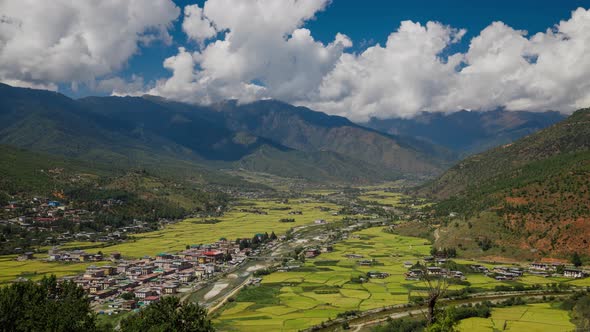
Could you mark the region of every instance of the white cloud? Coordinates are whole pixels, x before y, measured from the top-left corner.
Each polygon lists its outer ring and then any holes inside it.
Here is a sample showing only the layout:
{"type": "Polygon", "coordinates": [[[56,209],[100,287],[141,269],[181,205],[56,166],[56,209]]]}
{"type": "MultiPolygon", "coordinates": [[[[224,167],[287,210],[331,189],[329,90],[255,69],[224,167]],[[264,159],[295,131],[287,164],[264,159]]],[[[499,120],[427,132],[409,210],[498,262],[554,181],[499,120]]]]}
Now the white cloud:
{"type": "Polygon", "coordinates": [[[323,10],[328,3],[328,0],[263,0],[249,1],[227,0],[207,0],[202,10],[195,6],[185,7],[185,13],[191,13],[184,18],[183,27],[189,37],[201,42],[222,31],[222,38],[211,42],[200,51],[191,52],[182,47],[177,55],[166,59],[163,66],[172,71],[172,77],[166,80],[161,80],[150,93],[158,94],[185,101],[201,102],[205,103],[227,98],[238,98],[245,101],[266,97],[270,97],[290,101],[312,98],[324,76],[332,70],[346,47],[350,47],[352,43],[348,37],[338,33],[333,42],[327,45],[315,40],[308,29],[302,28],[304,22],[313,18],[316,12],[323,10]],[[215,27],[215,33],[208,28],[215,27]]]}
{"type": "Polygon", "coordinates": [[[364,121],[373,116],[384,118],[397,116],[410,117],[421,111],[435,111],[450,112],[462,109],[488,110],[503,107],[512,110],[544,111],[549,109],[567,112],[590,105],[590,56],[590,11],[580,8],[573,12],[571,18],[542,33],[528,37],[527,32],[514,29],[501,22],[492,23],[471,40],[467,52],[454,54],[443,60],[442,55],[448,46],[463,36],[463,31],[454,30],[439,23],[428,22],[425,26],[410,22],[402,22],[400,29],[391,34],[385,47],[375,46],[358,55],[345,54],[332,72],[325,77],[320,89],[320,99],[300,102],[327,112],[343,115],[359,121],[364,121]]]}
{"type": "Polygon", "coordinates": [[[88,1],[68,0],[36,1],[32,0],[21,0],[17,1],[0,1],[0,80],[6,82],[23,82],[19,85],[33,84],[42,85],[61,83],[84,83],[93,82],[96,78],[118,71],[138,49],[138,44],[146,44],[155,40],[172,41],[167,29],[171,23],[179,14],[179,10],[171,0],[152,0],[148,1],[136,0],[123,1],[115,0],[88,1]]]}
{"type": "Polygon", "coordinates": [[[462,109],[488,110],[503,107],[510,109],[571,111],[590,103],[590,81],[586,79],[590,73],[590,11],[581,8],[573,12],[571,18],[542,33],[529,37],[526,31],[516,30],[501,22],[494,22],[472,39],[466,53],[446,54],[449,46],[461,40],[466,32],[437,22],[417,23],[405,21],[389,37],[385,45],[374,45],[358,55],[343,52],[352,42],[345,36],[338,34],[333,43],[326,45],[317,42],[303,24],[326,6],[328,1],[285,1],[259,0],[255,1],[207,0],[202,10],[196,6],[184,9],[195,12],[184,20],[198,20],[197,28],[187,31],[189,37],[201,41],[222,34],[221,39],[214,39],[200,51],[192,52],[182,49],[179,54],[166,60],[165,67],[172,71],[172,77],[160,81],[151,92],[180,100],[206,103],[227,98],[236,98],[246,101],[262,98],[276,98],[361,121],[373,116],[385,118],[395,116],[410,117],[421,111],[435,111],[450,112],[462,109]]]}
{"type": "Polygon", "coordinates": [[[274,98],[362,121],[372,117],[411,116],[421,111],[450,112],[461,109],[487,110],[502,107],[510,109],[571,111],[590,104],[590,17],[590,10],[576,9],[570,18],[543,32],[530,36],[501,22],[493,22],[469,41],[469,48],[463,53],[449,54],[449,46],[463,39],[466,31],[435,22],[419,23],[405,21],[390,35],[384,45],[373,45],[358,53],[347,52],[353,41],[339,32],[330,43],[318,42],[304,24],[328,7],[330,0],[207,0],[202,7],[191,5],[184,8],[182,30],[191,42],[178,48],[178,53],[164,61],[163,66],[172,73],[147,87],[139,76],[127,81],[115,76],[140,46],[159,39],[168,44],[173,40],[167,31],[180,12],[171,0],[113,0],[93,1],[59,0],[41,2],[32,0],[0,1],[0,81],[17,85],[56,89],[58,83],[84,84],[117,94],[136,94],[143,91],[182,101],[208,103],[230,98],[248,101],[264,98],[274,98]]]}
{"type": "Polygon", "coordinates": [[[409,21],[404,21],[398,30],[390,35],[385,46],[375,45],[358,55],[348,54],[343,55],[334,70],[324,77],[317,100],[308,101],[309,106],[334,114],[338,114],[355,119],[365,120],[370,116],[390,117],[394,113],[399,116],[411,116],[418,110],[425,110],[435,101],[436,97],[447,93],[450,82],[455,74],[455,69],[461,60],[461,56],[452,56],[445,62],[438,56],[449,44],[458,41],[464,34],[465,30],[456,30],[438,23],[428,22],[425,26],[409,21]]]}
{"type": "Polygon", "coordinates": [[[182,28],[189,38],[198,42],[201,43],[210,38],[215,36],[217,32],[215,28],[209,20],[204,16],[203,9],[196,5],[189,5],[184,8],[184,19],[182,24],[182,28]]]}

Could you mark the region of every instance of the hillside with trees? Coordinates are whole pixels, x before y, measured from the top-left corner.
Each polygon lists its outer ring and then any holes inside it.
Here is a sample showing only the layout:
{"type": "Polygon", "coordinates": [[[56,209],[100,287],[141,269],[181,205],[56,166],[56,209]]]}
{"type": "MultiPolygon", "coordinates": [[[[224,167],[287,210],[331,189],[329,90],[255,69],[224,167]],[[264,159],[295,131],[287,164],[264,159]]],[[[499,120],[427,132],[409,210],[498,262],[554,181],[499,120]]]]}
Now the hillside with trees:
{"type": "MultiPolygon", "coordinates": [[[[566,120],[544,130],[515,142],[466,159],[452,168],[436,180],[419,188],[420,193],[441,200],[434,211],[438,217],[452,219],[450,216],[476,223],[491,216],[498,220],[497,232],[486,234],[492,238],[500,233],[516,235],[520,239],[517,243],[496,238],[496,245],[514,245],[520,249],[538,251],[538,254],[552,254],[568,256],[575,252],[590,254],[588,243],[590,212],[590,109],[583,109],[576,112],[566,120]],[[484,213],[487,217],[481,218],[484,213]]],[[[478,237],[477,231],[480,227],[472,227],[471,236],[478,237]]],[[[447,230],[453,234],[453,226],[447,230]]]]}

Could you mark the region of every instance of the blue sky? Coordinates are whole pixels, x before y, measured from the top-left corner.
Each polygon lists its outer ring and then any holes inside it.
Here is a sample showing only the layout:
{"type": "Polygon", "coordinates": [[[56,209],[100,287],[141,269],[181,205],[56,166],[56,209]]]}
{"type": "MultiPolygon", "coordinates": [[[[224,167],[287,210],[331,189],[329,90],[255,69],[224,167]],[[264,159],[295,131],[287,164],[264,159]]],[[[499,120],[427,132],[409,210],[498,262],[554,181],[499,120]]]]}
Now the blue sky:
{"type": "MultiPolygon", "coordinates": [[[[500,0],[490,1],[456,0],[415,0],[411,1],[369,0],[358,1],[346,0],[333,0],[326,10],[318,13],[315,20],[309,22],[304,26],[311,30],[314,38],[328,44],[338,32],[346,34],[354,41],[355,45],[351,51],[358,52],[376,43],[384,43],[390,33],[397,29],[401,21],[408,20],[424,23],[428,21],[437,21],[454,27],[467,29],[467,33],[460,43],[451,47],[450,51],[464,51],[468,46],[470,39],[493,21],[502,21],[516,29],[526,30],[531,34],[544,31],[549,27],[570,16],[571,11],[581,6],[588,6],[590,1],[572,0],[551,1],[547,0],[500,0]]],[[[176,54],[178,46],[197,47],[194,43],[187,42],[187,38],[181,28],[181,19],[179,18],[170,32],[175,41],[171,46],[158,43],[141,49],[139,53],[132,57],[120,75],[127,78],[134,74],[140,74],[148,81],[171,75],[161,64],[167,58],[176,54]]],[[[100,93],[83,88],[76,92],[71,91],[66,84],[62,86],[64,92],[75,97],[100,93]]],[[[183,8],[187,5],[198,4],[201,8],[205,1],[173,0],[178,7],[183,8]]]]}
{"type": "Polygon", "coordinates": [[[590,104],[590,62],[585,60],[590,52],[590,0],[520,0],[472,1],[464,0],[362,1],[334,0],[151,0],[146,2],[61,0],[55,2],[19,1],[0,2],[3,18],[0,22],[0,81],[15,85],[54,89],[71,96],[148,93],[186,102],[208,103],[230,98],[248,101],[264,98],[273,98],[360,120],[370,117],[409,116],[421,111],[451,112],[460,109],[488,110],[503,107],[507,109],[571,111],[590,104]],[[187,18],[181,11],[191,5],[187,18]]]}
{"type": "MultiPolygon", "coordinates": [[[[416,0],[408,1],[386,0],[365,0],[361,1],[343,0],[333,0],[326,10],[318,13],[315,20],[309,22],[304,26],[311,30],[314,38],[325,43],[330,43],[338,32],[346,34],[356,43],[352,51],[358,52],[376,43],[384,43],[390,33],[397,29],[401,21],[408,20],[424,23],[428,21],[437,21],[454,27],[467,29],[467,33],[460,43],[451,47],[449,51],[464,51],[472,37],[494,21],[501,21],[516,29],[526,30],[531,34],[544,31],[563,19],[567,19],[573,10],[581,6],[589,7],[590,1],[572,0],[505,0],[485,1],[463,0],[416,0]]],[[[175,54],[178,46],[191,46],[181,28],[181,19],[175,22],[171,33],[175,42],[169,46],[158,43],[149,47],[145,47],[131,59],[121,75],[127,77],[134,73],[143,75],[147,81],[171,75],[161,65],[164,59],[175,54]]],[[[185,5],[197,4],[202,7],[205,1],[175,0],[175,4],[182,9],[185,5]]],[[[96,92],[85,90],[74,93],[65,87],[70,95],[96,94],[96,92]]]]}

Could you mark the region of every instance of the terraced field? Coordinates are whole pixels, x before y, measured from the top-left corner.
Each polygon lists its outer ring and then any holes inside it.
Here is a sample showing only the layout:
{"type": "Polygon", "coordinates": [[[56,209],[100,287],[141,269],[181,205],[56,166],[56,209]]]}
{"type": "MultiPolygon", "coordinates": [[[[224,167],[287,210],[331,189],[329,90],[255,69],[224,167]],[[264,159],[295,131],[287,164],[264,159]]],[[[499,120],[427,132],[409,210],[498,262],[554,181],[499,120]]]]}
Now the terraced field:
{"type": "Polygon", "coordinates": [[[420,282],[406,281],[403,274],[408,270],[403,267],[403,262],[427,255],[430,249],[430,244],[419,238],[404,237],[383,232],[380,228],[372,228],[356,233],[355,237],[335,245],[333,252],[323,254],[306,262],[300,271],[288,272],[276,272],[263,278],[261,286],[248,288],[239,295],[234,303],[228,305],[216,320],[220,330],[234,330],[251,331],[263,328],[279,331],[295,331],[335,317],[339,313],[350,310],[366,310],[408,301],[408,290],[421,286],[420,282]],[[390,276],[384,279],[373,279],[363,284],[352,282],[351,278],[365,276],[368,271],[388,272],[390,276]],[[346,254],[362,255],[364,259],[375,259],[374,266],[360,266],[357,259],[345,258],[346,254]]]}
{"type": "Polygon", "coordinates": [[[576,326],[569,321],[569,316],[567,311],[552,307],[550,303],[541,303],[537,304],[533,304],[503,308],[494,308],[490,318],[471,318],[461,321],[459,327],[460,331],[469,332],[510,331],[544,332],[567,331],[574,331],[576,326]]]}
{"type": "MultiPolygon", "coordinates": [[[[266,328],[275,331],[294,331],[306,328],[334,318],[340,313],[352,310],[367,310],[397,304],[407,303],[409,295],[416,296],[421,295],[424,284],[419,281],[405,281],[404,274],[407,270],[402,264],[407,261],[416,261],[421,257],[429,255],[430,245],[425,239],[389,234],[378,227],[364,230],[357,233],[351,238],[334,246],[334,251],[306,261],[298,271],[276,272],[264,277],[260,286],[252,286],[241,292],[234,303],[229,303],[214,321],[220,330],[237,331],[254,331],[266,328]],[[368,271],[386,272],[391,275],[385,279],[371,279],[366,283],[355,283],[350,279],[360,276],[365,276],[368,271]],[[345,258],[347,254],[363,255],[363,259],[375,259],[376,265],[364,267],[357,264],[361,258],[355,259],[345,258]]],[[[501,282],[481,274],[467,274],[467,280],[471,287],[486,291],[493,291],[496,286],[532,285],[565,282],[581,286],[590,283],[590,279],[575,280],[560,278],[545,278],[537,276],[525,275],[521,280],[513,282],[501,282]]],[[[476,263],[472,261],[456,260],[457,263],[467,265],[476,263]]],[[[450,285],[449,290],[461,289],[466,286],[450,285]]],[[[483,264],[493,269],[494,264],[483,264]]]]}
{"type": "Polygon", "coordinates": [[[382,190],[370,190],[372,191],[367,191],[363,193],[358,198],[364,201],[369,202],[376,202],[380,204],[385,205],[397,206],[401,204],[401,198],[405,196],[400,193],[387,192],[382,190]]]}
{"type": "Polygon", "coordinates": [[[422,199],[418,199],[412,204],[408,204],[408,202],[404,202],[403,199],[407,199],[410,197],[403,194],[395,192],[386,191],[382,189],[371,190],[365,191],[357,197],[361,200],[367,202],[374,202],[381,205],[387,206],[398,207],[407,206],[418,209],[428,206],[431,204],[422,199]]]}

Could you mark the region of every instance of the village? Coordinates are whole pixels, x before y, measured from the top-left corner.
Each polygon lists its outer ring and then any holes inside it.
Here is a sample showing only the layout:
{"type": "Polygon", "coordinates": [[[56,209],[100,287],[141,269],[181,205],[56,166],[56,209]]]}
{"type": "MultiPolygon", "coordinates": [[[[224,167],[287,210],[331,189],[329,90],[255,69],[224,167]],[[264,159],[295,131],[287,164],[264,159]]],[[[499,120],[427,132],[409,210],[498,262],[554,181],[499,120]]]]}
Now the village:
{"type": "Polygon", "coordinates": [[[2,241],[2,254],[21,254],[26,252],[35,251],[34,247],[43,246],[54,246],[73,241],[87,241],[109,243],[123,242],[129,234],[142,233],[177,221],[164,218],[158,218],[157,222],[152,224],[140,219],[134,219],[118,227],[107,225],[96,225],[96,218],[102,211],[106,211],[125,204],[122,200],[111,198],[87,202],[89,209],[80,207],[73,204],[46,198],[34,197],[30,199],[11,201],[0,209],[0,226],[10,228],[12,234],[19,233],[23,235],[12,239],[8,237],[2,241]],[[36,234],[32,239],[29,234],[36,234]]]}
{"type": "MultiPolygon", "coordinates": [[[[262,244],[255,249],[249,248],[240,248],[240,241],[231,242],[225,239],[221,239],[215,243],[207,245],[194,245],[176,254],[160,253],[153,257],[148,256],[138,259],[123,259],[119,253],[111,253],[108,258],[97,254],[89,254],[79,250],[72,251],[50,250],[48,260],[72,261],[97,261],[96,265],[90,265],[82,275],[70,277],[63,277],[64,280],[71,280],[88,292],[93,305],[99,313],[105,313],[102,304],[109,302],[110,310],[108,314],[116,313],[122,310],[132,310],[141,308],[159,300],[164,296],[171,296],[186,292],[195,290],[199,284],[218,275],[230,272],[245,262],[248,255],[255,254],[266,248],[266,244],[262,244]],[[99,263],[110,262],[105,265],[99,263]]],[[[258,234],[259,240],[264,241],[262,234],[258,234]]]]}

